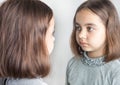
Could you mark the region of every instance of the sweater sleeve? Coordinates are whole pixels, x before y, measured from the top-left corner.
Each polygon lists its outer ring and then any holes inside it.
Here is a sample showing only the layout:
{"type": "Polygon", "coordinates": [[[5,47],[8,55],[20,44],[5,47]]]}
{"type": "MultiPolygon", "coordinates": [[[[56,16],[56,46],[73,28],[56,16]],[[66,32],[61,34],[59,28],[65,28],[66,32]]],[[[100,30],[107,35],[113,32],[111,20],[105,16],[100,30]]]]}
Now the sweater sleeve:
{"type": "Polygon", "coordinates": [[[30,79],[26,78],[19,79],[7,78],[6,83],[6,85],[48,85],[42,80],[44,79],[37,77],[39,78],[34,78],[30,79]]]}
{"type": "Polygon", "coordinates": [[[116,67],[113,71],[112,74],[112,78],[111,82],[112,84],[110,85],[120,85],[120,61],[116,62],[118,63],[116,67]]]}
{"type": "Polygon", "coordinates": [[[111,85],[120,85],[120,72],[118,73],[117,74],[114,78],[113,76],[112,83],[111,85]]]}
{"type": "Polygon", "coordinates": [[[69,74],[72,68],[72,66],[75,61],[75,57],[74,57],[70,59],[67,66],[66,75],[66,80],[65,85],[70,85],[69,82],[68,78],[69,80],[69,74]]]}
{"type": "Polygon", "coordinates": [[[3,80],[4,79],[0,78],[0,85],[3,85],[3,80]]]}
{"type": "Polygon", "coordinates": [[[69,85],[68,78],[68,72],[69,66],[68,68],[69,63],[68,62],[66,73],[66,78],[65,85],[69,85]]]}

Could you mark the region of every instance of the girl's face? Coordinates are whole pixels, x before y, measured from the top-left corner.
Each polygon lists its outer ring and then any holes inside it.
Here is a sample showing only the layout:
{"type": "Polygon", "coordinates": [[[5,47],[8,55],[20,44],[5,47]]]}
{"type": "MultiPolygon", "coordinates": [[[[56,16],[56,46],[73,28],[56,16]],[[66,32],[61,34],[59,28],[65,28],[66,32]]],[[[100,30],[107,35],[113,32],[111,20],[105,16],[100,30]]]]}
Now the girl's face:
{"type": "Polygon", "coordinates": [[[49,27],[46,33],[46,42],[49,54],[51,53],[54,47],[54,43],[55,37],[53,36],[54,30],[54,18],[52,18],[50,22],[49,27]]]}
{"type": "Polygon", "coordinates": [[[77,42],[84,51],[88,51],[87,52],[90,57],[96,57],[103,56],[105,54],[106,38],[106,30],[105,26],[102,22],[102,21],[99,16],[92,12],[92,11],[85,9],[80,11],[79,11],[76,16],[75,29],[76,27],[76,38],[77,42]]]}

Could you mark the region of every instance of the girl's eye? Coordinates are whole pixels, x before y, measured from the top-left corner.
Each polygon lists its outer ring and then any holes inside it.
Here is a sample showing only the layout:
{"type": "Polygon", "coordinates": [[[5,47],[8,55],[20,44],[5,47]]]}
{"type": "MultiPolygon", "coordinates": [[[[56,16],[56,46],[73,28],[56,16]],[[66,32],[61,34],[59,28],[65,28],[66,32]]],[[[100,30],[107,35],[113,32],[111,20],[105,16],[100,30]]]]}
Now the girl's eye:
{"type": "Polygon", "coordinates": [[[81,31],[81,27],[79,25],[75,25],[76,32],[77,31],[81,31]]]}
{"type": "Polygon", "coordinates": [[[92,27],[87,27],[87,30],[90,32],[94,30],[94,28],[92,27]]]}

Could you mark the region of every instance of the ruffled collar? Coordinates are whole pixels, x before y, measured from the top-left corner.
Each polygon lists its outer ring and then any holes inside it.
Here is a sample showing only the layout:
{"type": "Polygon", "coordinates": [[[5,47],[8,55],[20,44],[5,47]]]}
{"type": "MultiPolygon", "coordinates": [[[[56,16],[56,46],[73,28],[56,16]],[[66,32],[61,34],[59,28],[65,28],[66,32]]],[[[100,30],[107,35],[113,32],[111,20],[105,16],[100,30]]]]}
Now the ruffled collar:
{"type": "Polygon", "coordinates": [[[82,62],[87,65],[92,66],[100,66],[106,63],[104,61],[105,57],[106,56],[102,56],[98,58],[90,58],[85,51],[83,54],[82,62]]]}

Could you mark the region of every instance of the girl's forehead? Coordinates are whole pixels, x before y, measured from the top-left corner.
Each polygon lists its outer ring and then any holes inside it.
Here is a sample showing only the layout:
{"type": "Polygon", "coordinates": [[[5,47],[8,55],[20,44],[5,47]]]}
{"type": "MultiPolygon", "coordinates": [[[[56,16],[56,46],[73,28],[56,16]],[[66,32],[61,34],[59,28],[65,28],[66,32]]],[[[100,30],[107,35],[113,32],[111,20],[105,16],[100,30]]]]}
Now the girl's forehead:
{"type": "Polygon", "coordinates": [[[102,22],[101,18],[90,10],[86,9],[82,10],[81,10],[76,14],[75,21],[78,23],[102,23],[102,22]]]}
{"type": "Polygon", "coordinates": [[[89,18],[94,17],[98,18],[99,16],[95,14],[95,13],[88,9],[82,9],[84,10],[80,10],[78,13],[77,11],[76,18],[80,18],[78,17],[83,18],[87,18],[85,17],[89,18]]]}

